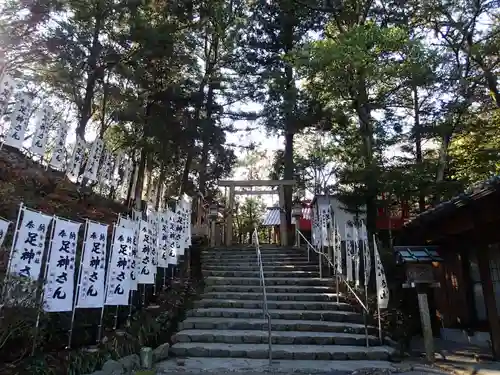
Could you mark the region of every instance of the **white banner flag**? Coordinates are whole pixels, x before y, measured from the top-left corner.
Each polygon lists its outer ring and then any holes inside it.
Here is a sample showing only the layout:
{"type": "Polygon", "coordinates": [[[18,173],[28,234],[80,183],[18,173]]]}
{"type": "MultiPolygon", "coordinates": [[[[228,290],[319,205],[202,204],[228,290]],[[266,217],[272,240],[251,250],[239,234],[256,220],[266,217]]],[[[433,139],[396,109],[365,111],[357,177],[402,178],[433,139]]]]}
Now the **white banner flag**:
{"type": "Polygon", "coordinates": [[[381,261],[376,242],[374,235],[373,239],[374,247],[374,253],[376,272],[375,271],[376,280],[377,298],[378,306],[381,308],[387,308],[389,300],[389,290],[387,284],[384,268],[381,261]]]}
{"type": "Polygon", "coordinates": [[[54,148],[52,151],[50,165],[55,168],[60,169],[64,168],[66,159],[66,149],[65,145],[69,127],[61,122],[57,126],[57,134],[54,148]]]}
{"type": "Polygon", "coordinates": [[[6,234],[11,223],[10,221],[5,221],[7,220],[0,219],[0,248],[1,248],[5,239],[6,235],[6,234]]]}
{"type": "Polygon", "coordinates": [[[43,106],[41,110],[38,111],[36,121],[36,130],[30,147],[30,151],[35,154],[42,156],[44,156],[47,145],[48,136],[52,120],[54,119],[54,112],[52,108],[45,106],[43,106]]]}
{"type": "Polygon", "coordinates": [[[139,223],[132,220],[133,219],[123,217],[120,213],[118,220],[118,226],[132,230],[134,234],[133,240],[132,255],[130,266],[130,290],[134,291],[138,291],[138,283],[136,270],[136,266],[138,263],[137,248],[137,244],[138,230],[139,223]]]}
{"type": "Polygon", "coordinates": [[[130,290],[130,266],[132,261],[133,241],[133,230],[117,226],[115,226],[114,240],[112,245],[111,254],[111,259],[109,267],[107,279],[105,305],[119,305],[124,306],[128,305],[130,290]]]}
{"type": "Polygon", "coordinates": [[[13,111],[9,114],[5,115],[4,121],[9,122],[10,126],[5,135],[4,144],[20,149],[22,146],[24,141],[25,133],[29,123],[31,108],[32,108],[33,100],[31,96],[24,93],[22,93],[15,98],[16,102],[14,106],[13,111]]]}
{"type": "Polygon", "coordinates": [[[169,264],[177,265],[178,261],[178,257],[180,254],[180,242],[182,234],[182,226],[179,226],[178,221],[178,216],[176,211],[169,211],[169,242],[168,255],[167,259],[169,264]]]}
{"type": "Polygon", "coordinates": [[[354,271],[354,279],[356,287],[360,287],[360,261],[359,240],[358,229],[354,224],[352,228],[353,234],[353,249],[354,271]]]}
{"type": "Polygon", "coordinates": [[[158,250],[158,267],[167,268],[168,266],[168,255],[169,251],[168,232],[169,217],[170,211],[159,214],[159,224],[158,245],[159,243],[158,250]]]}
{"type": "Polygon", "coordinates": [[[17,229],[17,236],[11,256],[11,262],[10,273],[29,278],[34,281],[38,280],[40,276],[42,260],[46,249],[46,237],[48,228],[53,217],[22,208],[22,219],[17,229]]]}
{"type": "Polygon", "coordinates": [[[120,170],[122,167],[124,160],[124,155],[122,152],[118,152],[118,153],[115,158],[114,163],[114,167],[112,173],[111,186],[116,189],[118,186],[120,182],[120,170]]]}
{"type": "Polygon", "coordinates": [[[335,258],[336,271],[339,275],[343,274],[343,267],[342,263],[343,259],[342,254],[342,249],[341,242],[342,240],[338,226],[338,225],[334,219],[334,232],[335,244],[334,255],[336,259],[335,258]]]}
{"type": "Polygon", "coordinates": [[[158,262],[159,244],[158,238],[159,226],[159,213],[154,210],[149,210],[147,217],[149,225],[149,228],[151,228],[152,236],[152,263],[153,269],[155,276],[157,273],[158,262]]]}
{"type": "Polygon", "coordinates": [[[15,81],[10,75],[4,74],[0,83],[0,116],[3,116],[8,106],[9,100],[13,94],[16,86],[15,81]]]}
{"type": "Polygon", "coordinates": [[[78,178],[82,162],[84,157],[86,146],[85,141],[81,139],[78,135],[76,141],[71,159],[67,170],[67,174],[68,178],[74,182],[76,182],[78,178]]]}
{"type": "Polygon", "coordinates": [[[101,167],[99,170],[99,181],[101,185],[111,185],[111,181],[113,177],[114,165],[114,155],[109,151],[104,149],[103,154],[104,152],[103,162],[101,167]]]}
{"type": "Polygon", "coordinates": [[[352,253],[353,255],[352,242],[353,238],[352,237],[352,226],[347,224],[345,224],[345,233],[346,239],[345,237],[346,247],[346,277],[347,281],[354,281],[353,274],[353,260],[352,253]]]}
{"type": "Polygon", "coordinates": [[[185,248],[189,248],[191,245],[191,223],[192,205],[192,201],[190,197],[185,194],[184,194],[182,198],[183,213],[184,227],[184,232],[185,248]]]}
{"type": "Polygon", "coordinates": [[[153,232],[151,227],[147,221],[141,220],[140,222],[138,240],[138,257],[139,261],[137,278],[139,284],[154,284],[154,275],[155,275],[153,262],[154,252],[153,232]]]}
{"type": "Polygon", "coordinates": [[[75,261],[78,238],[78,234],[81,224],[56,217],[47,270],[47,274],[45,279],[43,299],[43,309],[47,312],[57,312],[72,311],[73,305],[74,287],[75,261]]]}
{"type": "Polygon", "coordinates": [[[87,221],[86,236],[84,240],[82,259],[80,265],[81,269],[80,272],[81,276],[79,283],[76,308],[101,308],[104,304],[106,254],[108,225],[87,221]]]}
{"type": "Polygon", "coordinates": [[[87,162],[83,176],[88,179],[92,181],[97,181],[97,177],[100,163],[101,157],[104,147],[104,142],[100,139],[95,139],[92,145],[87,162]]]}
{"type": "Polygon", "coordinates": [[[364,223],[365,222],[362,222],[361,227],[361,237],[363,253],[364,265],[364,277],[365,285],[368,285],[369,283],[370,278],[371,274],[371,256],[368,239],[368,235],[366,227],[364,223]]]}

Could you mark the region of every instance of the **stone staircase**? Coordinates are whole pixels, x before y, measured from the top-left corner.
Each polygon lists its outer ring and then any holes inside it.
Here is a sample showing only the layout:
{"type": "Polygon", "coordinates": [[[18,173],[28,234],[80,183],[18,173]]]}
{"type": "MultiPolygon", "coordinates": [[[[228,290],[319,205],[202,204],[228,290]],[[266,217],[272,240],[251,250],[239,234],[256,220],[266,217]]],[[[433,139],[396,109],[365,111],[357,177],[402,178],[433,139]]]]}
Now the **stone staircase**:
{"type": "MultiPolygon", "coordinates": [[[[393,350],[379,344],[375,327],[369,327],[370,347],[366,347],[365,329],[362,315],[354,311],[353,307],[341,298],[338,304],[333,283],[331,279],[320,279],[317,262],[307,262],[307,256],[301,250],[277,248],[261,249],[264,268],[269,313],[272,318],[272,360],[388,360],[393,350]]],[[[187,318],[180,325],[180,330],[175,337],[171,352],[178,357],[192,357],[264,359],[268,358],[268,339],[267,322],[263,317],[263,300],[255,249],[250,247],[236,249],[230,248],[206,250],[201,257],[206,286],[202,298],[195,303],[195,308],[187,312],[187,318]]]]}

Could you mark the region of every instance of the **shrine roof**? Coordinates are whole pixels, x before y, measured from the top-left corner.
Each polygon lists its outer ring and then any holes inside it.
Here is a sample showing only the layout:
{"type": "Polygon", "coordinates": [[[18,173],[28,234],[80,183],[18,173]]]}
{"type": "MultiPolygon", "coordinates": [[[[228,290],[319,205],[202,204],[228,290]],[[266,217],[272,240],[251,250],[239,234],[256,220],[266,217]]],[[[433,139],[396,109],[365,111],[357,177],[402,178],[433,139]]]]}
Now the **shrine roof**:
{"type": "Polygon", "coordinates": [[[421,263],[442,262],[443,260],[439,254],[437,246],[394,246],[394,252],[396,256],[396,260],[398,264],[413,263],[421,263]]]}
{"type": "Polygon", "coordinates": [[[471,203],[479,200],[491,194],[500,190],[500,174],[487,180],[473,185],[462,193],[427,210],[419,214],[405,224],[403,228],[408,228],[417,226],[441,219],[450,215],[460,208],[466,207],[471,203]]]}

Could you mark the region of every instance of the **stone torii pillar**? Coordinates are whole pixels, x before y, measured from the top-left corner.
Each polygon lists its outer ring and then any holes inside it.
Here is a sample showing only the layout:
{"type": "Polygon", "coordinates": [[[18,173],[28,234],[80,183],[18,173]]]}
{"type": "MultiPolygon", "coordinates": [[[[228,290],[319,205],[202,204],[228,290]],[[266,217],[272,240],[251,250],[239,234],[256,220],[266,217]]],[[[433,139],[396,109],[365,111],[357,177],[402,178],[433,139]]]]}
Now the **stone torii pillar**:
{"type": "Polygon", "coordinates": [[[233,212],[234,208],[235,190],[235,186],[233,185],[229,187],[228,209],[228,211],[226,221],[226,246],[231,246],[232,244],[233,230],[233,212]]]}

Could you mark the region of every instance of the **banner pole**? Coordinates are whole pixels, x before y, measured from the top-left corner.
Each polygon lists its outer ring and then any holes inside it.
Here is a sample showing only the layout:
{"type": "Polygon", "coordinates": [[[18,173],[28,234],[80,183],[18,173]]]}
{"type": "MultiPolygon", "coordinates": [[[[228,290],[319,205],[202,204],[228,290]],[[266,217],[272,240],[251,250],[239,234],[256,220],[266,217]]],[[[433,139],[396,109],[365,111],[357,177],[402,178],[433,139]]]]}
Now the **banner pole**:
{"type": "Polygon", "coordinates": [[[83,241],[82,255],[80,261],[79,270],[78,274],[76,292],[74,298],[72,309],[72,314],[69,332],[68,335],[68,344],[66,349],[70,349],[72,340],[74,322],[75,318],[77,301],[79,296],[81,287],[81,283],[82,269],[85,257],[86,249],[87,245],[86,240],[88,232],[89,221],[86,219],[85,225],[83,241]]]}
{"type": "Polygon", "coordinates": [[[112,255],[114,244],[116,228],[116,224],[114,224],[113,227],[112,236],[112,240],[108,259],[106,281],[105,289],[104,294],[104,300],[103,305],[101,308],[100,320],[99,322],[96,342],[97,342],[98,345],[101,341],[102,330],[104,313],[109,286],[109,280],[111,272],[110,271],[112,255]]]}
{"type": "Polygon", "coordinates": [[[21,213],[24,212],[24,205],[22,201],[20,204],[19,211],[17,217],[16,223],[15,230],[11,246],[11,250],[9,256],[7,268],[3,286],[2,291],[1,299],[2,303],[0,306],[0,319],[3,318],[3,314],[1,312],[3,305],[4,307],[6,296],[8,283],[10,282],[10,275],[11,271],[13,254],[14,254],[15,245],[19,235],[19,225],[21,217],[21,213]]]}
{"type": "Polygon", "coordinates": [[[35,326],[35,330],[33,339],[33,343],[31,355],[34,356],[38,337],[40,320],[41,311],[43,302],[44,294],[44,285],[43,281],[45,280],[47,276],[49,263],[53,247],[53,239],[55,232],[56,221],[56,216],[54,215],[51,221],[52,221],[51,236],[48,254],[46,260],[45,269],[42,276],[39,279],[39,286],[41,283],[41,288],[39,301],[36,321],[35,326]]]}

